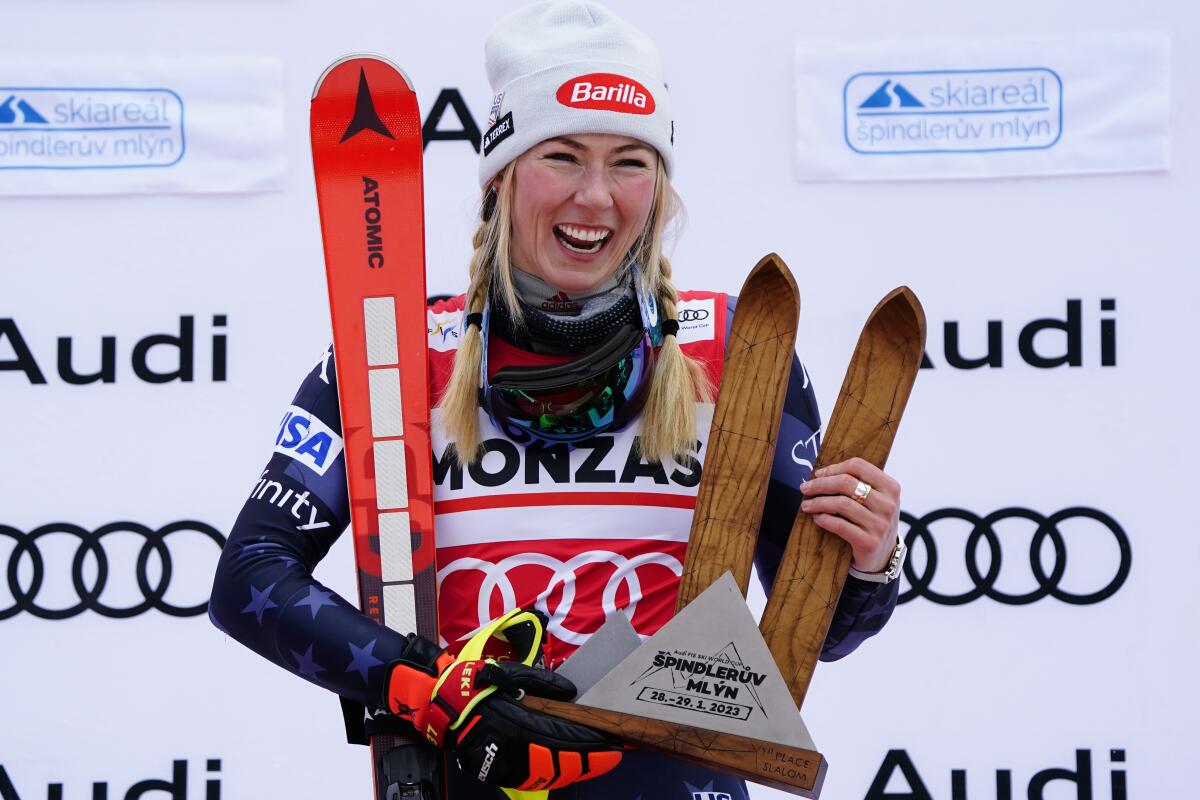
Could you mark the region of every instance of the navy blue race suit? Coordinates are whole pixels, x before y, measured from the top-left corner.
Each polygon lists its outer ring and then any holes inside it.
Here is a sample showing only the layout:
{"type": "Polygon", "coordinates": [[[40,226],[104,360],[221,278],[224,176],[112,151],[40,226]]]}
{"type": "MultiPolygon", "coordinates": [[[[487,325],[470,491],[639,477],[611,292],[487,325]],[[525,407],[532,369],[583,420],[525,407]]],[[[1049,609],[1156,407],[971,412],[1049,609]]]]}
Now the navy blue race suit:
{"type": "MultiPolygon", "coordinates": [[[[209,611],[213,624],[256,652],[305,679],[374,710],[383,703],[387,665],[399,656],[406,642],[404,635],[379,625],[313,577],[313,569],[351,522],[343,454],[330,443],[342,436],[334,363],[331,348],[303,381],[281,428],[277,442],[287,435],[288,426],[306,416],[323,422],[332,432],[328,442],[311,440],[305,453],[274,452],[236,520],[218,566],[209,611]]],[[[801,498],[798,486],[809,475],[819,441],[820,422],[815,394],[798,359],[794,360],[754,563],[765,591],[769,592],[801,498]]],[[[748,799],[745,783],[729,776],[647,753],[630,751],[616,769],[604,776],[552,792],[553,798],[657,799],[692,800],[693,794],[709,792],[748,799]]],[[[842,658],[883,627],[895,607],[899,582],[883,585],[848,577],[820,656],[824,662],[842,658]]],[[[473,781],[454,796],[486,797],[493,790],[473,781]]],[[[467,778],[452,778],[452,786],[467,778]]]]}

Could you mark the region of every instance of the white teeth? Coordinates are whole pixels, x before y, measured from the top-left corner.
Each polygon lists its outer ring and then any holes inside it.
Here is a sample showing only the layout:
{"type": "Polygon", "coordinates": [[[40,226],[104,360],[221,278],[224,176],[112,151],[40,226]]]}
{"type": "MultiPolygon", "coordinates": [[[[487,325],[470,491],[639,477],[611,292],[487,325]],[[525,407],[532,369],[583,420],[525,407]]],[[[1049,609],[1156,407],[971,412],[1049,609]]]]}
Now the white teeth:
{"type": "Polygon", "coordinates": [[[610,235],[610,231],[602,229],[586,229],[570,225],[558,225],[558,230],[576,240],[592,242],[604,240],[610,235]]]}
{"type": "Polygon", "coordinates": [[[587,248],[579,248],[560,238],[559,241],[564,247],[574,252],[581,253],[594,253],[602,246],[602,242],[595,242],[587,248]]]}

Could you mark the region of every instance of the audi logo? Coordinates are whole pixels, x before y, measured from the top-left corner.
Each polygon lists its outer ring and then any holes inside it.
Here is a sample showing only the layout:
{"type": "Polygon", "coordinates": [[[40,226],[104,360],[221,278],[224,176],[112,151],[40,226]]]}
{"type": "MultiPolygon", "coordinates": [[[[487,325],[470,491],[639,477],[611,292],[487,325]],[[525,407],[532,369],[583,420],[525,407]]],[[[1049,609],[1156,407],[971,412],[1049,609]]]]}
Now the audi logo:
{"type": "Polygon", "coordinates": [[[942,509],[918,517],[901,511],[901,520],[909,526],[904,538],[911,552],[902,570],[910,587],[900,593],[898,602],[903,604],[920,596],[940,605],[957,606],[985,597],[1007,605],[1028,605],[1049,596],[1072,605],[1095,604],[1112,597],[1124,583],[1130,573],[1131,551],[1129,538],[1119,524],[1108,514],[1088,507],[1071,507],[1046,516],[1026,508],[1008,507],[984,516],[959,508],[942,509]],[[1059,526],[1069,520],[1089,521],[1090,534],[1107,537],[1116,544],[1119,558],[1115,571],[1105,584],[1093,592],[1075,592],[1062,589],[1061,582],[1066,572],[1068,559],[1066,540],[1059,526]],[[1036,526],[1029,545],[1027,557],[1028,569],[1036,588],[1024,593],[1002,591],[996,586],[1004,563],[1001,539],[995,527],[1000,521],[1026,520],[1036,526]],[[935,572],[944,568],[932,529],[937,522],[950,519],[965,522],[971,526],[964,548],[965,573],[972,588],[957,594],[942,593],[932,587],[935,572]],[[989,558],[985,568],[980,566],[980,545],[985,545],[989,558]],[[1044,561],[1047,540],[1053,553],[1053,560],[1049,568],[1044,561]],[[912,556],[924,554],[923,566],[912,556]]]}
{"type": "Polygon", "coordinates": [[[437,574],[439,588],[446,577],[460,571],[479,571],[484,577],[478,596],[477,609],[479,627],[486,625],[493,616],[489,606],[493,593],[499,593],[505,608],[516,606],[518,592],[509,573],[520,567],[538,567],[551,573],[545,588],[537,597],[534,606],[548,616],[547,631],[563,642],[581,645],[608,615],[618,610],[617,596],[622,587],[628,592],[628,600],[623,609],[632,620],[643,594],[638,569],[650,565],[666,568],[677,577],[682,575],[682,564],[674,556],[659,552],[645,553],[629,558],[615,552],[604,550],[592,550],[577,555],[564,562],[548,554],[532,552],[516,554],[503,559],[496,563],[477,558],[460,558],[442,567],[437,574]],[[581,569],[589,565],[603,565],[604,569],[612,568],[602,591],[600,609],[586,609],[584,613],[571,616],[581,569]],[[562,584],[562,597],[553,609],[548,602],[558,584],[562,584]]]}
{"type": "Polygon", "coordinates": [[[202,602],[188,606],[174,605],[165,599],[174,569],[167,537],[189,533],[203,540],[211,540],[220,551],[227,538],[211,526],[197,521],[179,521],[155,530],[138,523],[124,521],[111,523],[92,531],[71,523],[60,522],[43,525],[27,533],[7,525],[0,525],[0,539],[9,538],[16,542],[8,558],[7,581],[14,602],[8,606],[0,605],[0,622],[24,612],[49,621],[71,618],[89,610],[110,618],[129,618],[154,609],[171,616],[186,617],[201,615],[207,611],[207,596],[202,602]],[[142,598],[140,602],[121,607],[106,604],[100,600],[110,579],[110,556],[105,550],[105,538],[113,534],[135,535],[143,540],[137,554],[133,577],[142,598]],[[53,535],[73,537],[77,543],[69,568],[63,563],[52,574],[65,581],[68,575],[78,602],[63,608],[48,608],[37,602],[47,578],[47,558],[39,546],[41,540],[53,535]],[[152,554],[156,556],[159,568],[156,581],[150,567],[152,554]],[[27,580],[21,580],[22,563],[32,565],[26,573],[27,580]],[[84,570],[90,554],[95,568],[84,570]]]}
{"type": "Polygon", "coordinates": [[[696,322],[705,320],[710,316],[710,312],[706,309],[681,309],[678,313],[678,322],[696,322]]]}

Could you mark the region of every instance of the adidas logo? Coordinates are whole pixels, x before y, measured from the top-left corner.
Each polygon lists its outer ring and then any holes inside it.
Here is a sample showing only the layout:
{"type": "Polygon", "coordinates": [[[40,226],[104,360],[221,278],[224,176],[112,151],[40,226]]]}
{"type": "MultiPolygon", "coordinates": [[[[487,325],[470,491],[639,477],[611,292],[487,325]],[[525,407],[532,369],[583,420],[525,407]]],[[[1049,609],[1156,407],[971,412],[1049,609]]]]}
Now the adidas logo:
{"type": "Polygon", "coordinates": [[[30,104],[25,99],[20,99],[15,95],[10,95],[0,106],[0,124],[48,124],[48,120],[30,104]]]}
{"type": "Polygon", "coordinates": [[[542,310],[551,311],[566,311],[570,312],[579,311],[581,307],[579,303],[573,300],[562,291],[544,301],[541,305],[542,310]]]}

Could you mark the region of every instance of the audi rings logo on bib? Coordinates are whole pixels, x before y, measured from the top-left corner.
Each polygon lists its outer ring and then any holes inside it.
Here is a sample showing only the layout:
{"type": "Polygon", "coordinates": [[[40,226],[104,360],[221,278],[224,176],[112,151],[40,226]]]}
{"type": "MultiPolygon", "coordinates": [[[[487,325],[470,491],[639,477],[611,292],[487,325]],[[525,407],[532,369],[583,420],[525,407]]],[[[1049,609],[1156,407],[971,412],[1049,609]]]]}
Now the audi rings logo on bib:
{"type": "Polygon", "coordinates": [[[983,516],[961,508],[940,509],[918,517],[903,511],[900,519],[909,526],[905,537],[910,553],[902,571],[908,585],[900,591],[899,604],[921,597],[940,605],[957,606],[985,597],[1006,605],[1028,605],[1049,596],[1070,605],[1093,605],[1114,596],[1129,576],[1132,558],[1129,537],[1115,519],[1100,510],[1074,506],[1046,516],[1027,508],[1007,507],[983,516]]]}
{"type": "Polygon", "coordinates": [[[592,540],[538,540],[539,550],[529,551],[527,542],[490,543],[487,547],[465,546],[438,549],[439,606],[443,626],[442,635],[448,642],[457,640],[511,608],[533,606],[548,616],[547,632],[558,642],[577,647],[602,626],[607,616],[622,608],[640,633],[656,631],[673,613],[677,582],[681,573],[685,542],[606,539],[602,543],[592,540]]]}
{"type": "Polygon", "coordinates": [[[704,340],[712,340],[716,334],[715,322],[716,312],[715,301],[711,298],[680,301],[676,314],[680,325],[677,340],[680,344],[704,340]]]}
{"type": "Polygon", "coordinates": [[[42,525],[27,532],[0,523],[0,564],[6,563],[6,591],[0,589],[0,622],[24,613],[46,620],[68,619],[89,611],[114,619],[130,618],[154,609],[174,617],[199,616],[207,611],[211,577],[226,537],[210,525],[196,521],[179,521],[155,529],[135,522],[123,521],[106,524],[93,531],[71,523],[59,522],[42,525]]]}
{"type": "Polygon", "coordinates": [[[646,115],[652,114],[655,110],[655,102],[649,91],[640,83],[632,78],[610,73],[593,73],[569,79],[557,89],[556,98],[563,105],[574,108],[646,115]]]}

